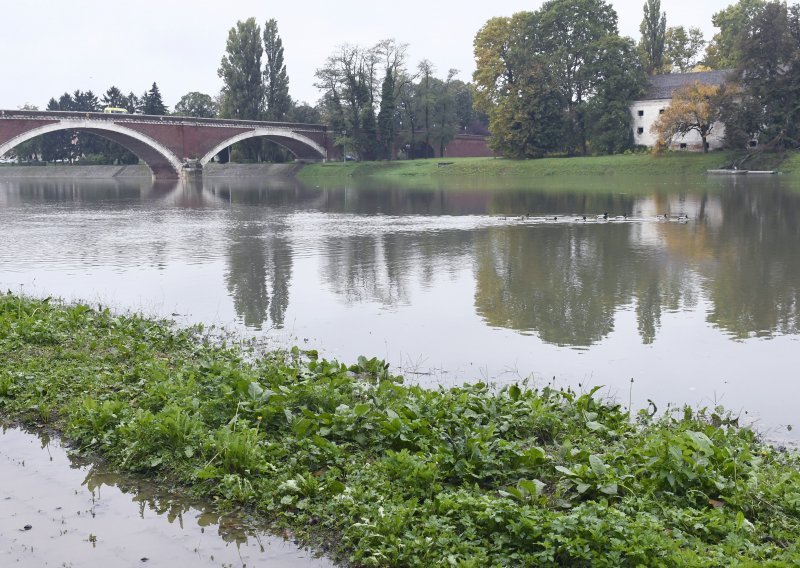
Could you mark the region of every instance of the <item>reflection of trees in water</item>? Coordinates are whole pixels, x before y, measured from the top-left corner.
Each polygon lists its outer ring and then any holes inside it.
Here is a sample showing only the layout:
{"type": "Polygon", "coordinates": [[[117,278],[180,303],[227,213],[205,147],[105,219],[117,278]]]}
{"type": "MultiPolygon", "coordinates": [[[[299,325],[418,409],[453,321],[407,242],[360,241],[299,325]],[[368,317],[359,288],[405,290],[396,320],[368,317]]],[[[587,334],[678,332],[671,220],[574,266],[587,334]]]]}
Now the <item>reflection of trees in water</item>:
{"type": "Polygon", "coordinates": [[[456,272],[469,261],[469,245],[473,234],[468,231],[442,231],[345,236],[327,241],[324,255],[323,280],[339,295],[349,303],[373,301],[389,307],[410,302],[410,281],[416,277],[422,286],[430,285],[439,274],[456,272]]]}
{"type": "Polygon", "coordinates": [[[289,300],[289,292],[293,262],[293,252],[287,233],[287,222],[282,216],[264,221],[260,216],[265,213],[259,209],[249,210],[245,209],[228,230],[228,235],[231,242],[228,255],[228,271],[226,275],[226,283],[234,304],[234,309],[246,326],[260,330],[266,324],[279,328],[283,326],[285,315],[289,300]]]}
{"type": "Polygon", "coordinates": [[[664,307],[675,309],[680,305],[688,288],[688,271],[661,255],[643,254],[630,247],[632,225],[575,225],[543,227],[521,226],[490,229],[476,243],[476,309],[489,325],[536,332],[544,341],[561,345],[589,346],[612,332],[616,311],[635,300],[639,330],[644,342],[652,342],[664,307]]]}
{"type": "MultiPolygon", "coordinates": [[[[702,293],[711,302],[709,321],[740,338],[753,334],[798,333],[798,304],[800,300],[800,224],[798,220],[799,195],[768,185],[754,188],[749,182],[746,189],[720,187],[684,193],[659,189],[636,197],[607,194],[502,192],[487,199],[485,192],[397,191],[321,192],[312,202],[324,210],[432,214],[473,209],[507,214],[585,212],[634,213],[642,208],[656,212],[687,211],[693,219],[687,224],[648,221],[635,223],[526,225],[509,220],[509,225],[484,230],[396,232],[329,236],[324,244],[322,280],[348,303],[371,302],[392,306],[410,302],[412,284],[428,285],[444,272],[475,266],[477,312],[490,325],[534,332],[549,343],[584,346],[597,343],[613,331],[615,314],[622,309],[634,309],[639,334],[645,344],[655,341],[665,312],[695,309],[702,293]]],[[[231,233],[230,268],[227,280],[237,311],[248,326],[256,327],[270,319],[277,326],[283,322],[291,279],[292,251],[284,225],[241,216],[231,233]]],[[[269,201],[293,210],[294,191],[256,196],[259,204],[269,201]]]]}
{"type": "Polygon", "coordinates": [[[713,307],[708,317],[709,321],[726,330],[736,337],[743,338],[751,335],[794,334],[799,332],[798,309],[800,302],[800,224],[798,220],[800,195],[767,185],[756,191],[734,188],[726,192],[721,200],[723,220],[708,244],[718,261],[712,272],[706,272],[707,286],[713,307]]]}

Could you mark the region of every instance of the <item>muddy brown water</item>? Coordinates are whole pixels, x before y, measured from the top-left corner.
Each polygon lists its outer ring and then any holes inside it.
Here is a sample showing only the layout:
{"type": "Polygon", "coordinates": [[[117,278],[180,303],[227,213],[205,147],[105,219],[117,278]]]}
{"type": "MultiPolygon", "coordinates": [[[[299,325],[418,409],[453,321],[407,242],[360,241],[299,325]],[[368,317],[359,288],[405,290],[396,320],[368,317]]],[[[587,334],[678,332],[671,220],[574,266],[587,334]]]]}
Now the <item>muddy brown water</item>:
{"type": "Polygon", "coordinates": [[[293,542],[255,530],[244,517],[235,515],[221,516],[212,509],[176,496],[167,494],[142,481],[113,474],[99,464],[90,464],[72,456],[59,441],[29,433],[17,428],[7,428],[0,433],[0,567],[84,567],[218,567],[333,568],[333,562],[297,547],[293,542]]]}

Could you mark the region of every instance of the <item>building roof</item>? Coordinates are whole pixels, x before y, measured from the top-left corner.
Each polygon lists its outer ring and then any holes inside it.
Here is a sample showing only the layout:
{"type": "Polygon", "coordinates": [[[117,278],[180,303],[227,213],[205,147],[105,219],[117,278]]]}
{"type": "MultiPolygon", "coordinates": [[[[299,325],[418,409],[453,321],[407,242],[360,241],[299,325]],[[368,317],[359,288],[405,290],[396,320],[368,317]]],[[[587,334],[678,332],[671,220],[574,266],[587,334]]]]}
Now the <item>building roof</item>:
{"type": "Polygon", "coordinates": [[[716,70],[710,71],[690,73],[679,73],[656,75],[649,78],[649,84],[646,92],[642,100],[671,99],[674,91],[682,87],[699,82],[706,85],[721,85],[725,83],[732,70],[716,70]]]}

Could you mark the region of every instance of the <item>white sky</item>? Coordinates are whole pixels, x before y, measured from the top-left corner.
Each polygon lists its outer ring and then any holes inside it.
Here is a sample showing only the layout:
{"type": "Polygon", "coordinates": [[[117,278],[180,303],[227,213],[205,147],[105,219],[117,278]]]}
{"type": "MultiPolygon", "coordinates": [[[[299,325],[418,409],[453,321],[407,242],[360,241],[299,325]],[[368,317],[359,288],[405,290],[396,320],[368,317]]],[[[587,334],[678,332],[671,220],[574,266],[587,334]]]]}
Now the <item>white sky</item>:
{"type": "MultiPolygon", "coordinates": [[[[0,12],[0,42],[4,51],[0,63],[0,109],[15,109],[29,102],[43,109],[50,97],[69,91],[90,89],[100,96],[111,84],[139,95],[157,81],[166,105],[172,107],[186,92],[199,91],[215,95],[222,86],[216,72],[225,47],[228,30],[239,20],[254,16],[261,26],[268,18],[276,18],[284,47],[292,97],[314,104],[320,95],[313,85],[315,72],[339,43],[371,45],[386,37],[410,44],[409,59],[410,66],[427,57],[442,75],[450,68],[461,69],[460,79],[469,81],[474,67],[471,44],[478,29],[491,17],[538,9],[543,0],[403,0],[391,2],[376,0],[280,0],[136,0],[129,2],[82,0],[3,0],[0,12]]],[[[662,10],[667,11],[667,25],[700,26],[708,40],[713,33],[711,15],[735,0],[662,0],[662,10]]],[[[638,39],[644,0],[611,0],[618,13],[621,33],[638,39]]]]}

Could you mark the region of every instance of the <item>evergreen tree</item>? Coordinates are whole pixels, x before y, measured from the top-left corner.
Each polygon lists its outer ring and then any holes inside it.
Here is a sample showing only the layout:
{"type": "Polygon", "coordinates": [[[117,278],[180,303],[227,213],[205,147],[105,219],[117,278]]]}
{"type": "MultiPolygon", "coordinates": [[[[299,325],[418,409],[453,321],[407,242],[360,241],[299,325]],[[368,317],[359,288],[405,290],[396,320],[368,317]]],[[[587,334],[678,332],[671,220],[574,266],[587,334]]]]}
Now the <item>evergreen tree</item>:
{"type": "Polygon", "coordinates": [[[149,92],[145,93],[142,99],[142,113],[149,115],[167,115],[168,110],[162,99],[160,92],[156,83],[154,82],[149,92]]]}
{"type": "Polygon", "coordinates": [[[266,111],[266,119],[278,121],[285,120],[292,107],[292,102],[289,92],[289,80],[284,62],[284,51],[281,38],[278,34],[277,23],[273,18],[266,22],[263,35],[264,45],[264,52],[266,56],[266,64],[263,76],[264,80],[266,111]]]}
{"type": "Polygon", "coordinates": [[[380,150],[380,158],[392,160],[392,152],[395,133],[395,118],[396,108],[394,94],[394,74],[390,68],[387,68],[382,86],[380,108],[377,119],[379,136],[380,150]]]}
{"type": "Polygon", "coordinates": [[[142,108],[140,99],[131,91],[125,98],[122,107],[126,109],[130,113],[141,112],[142,108]]]}
{"type": "Polygon", "coordinates": [[[120,90],[116,86],[111,86],[102,97],[102,102],[104,107],[125,108],[126,102],[126,98],[120,90]]]}
{"type": "Polygon", "coordinates": [[[666,34],[666,13],[661,11],[660,0],[646,0],[643,10],[644,16],[640,25],[641,41],[641,46],[645,71],[651,75],[659,72],[663,66],[666,34]]]}

